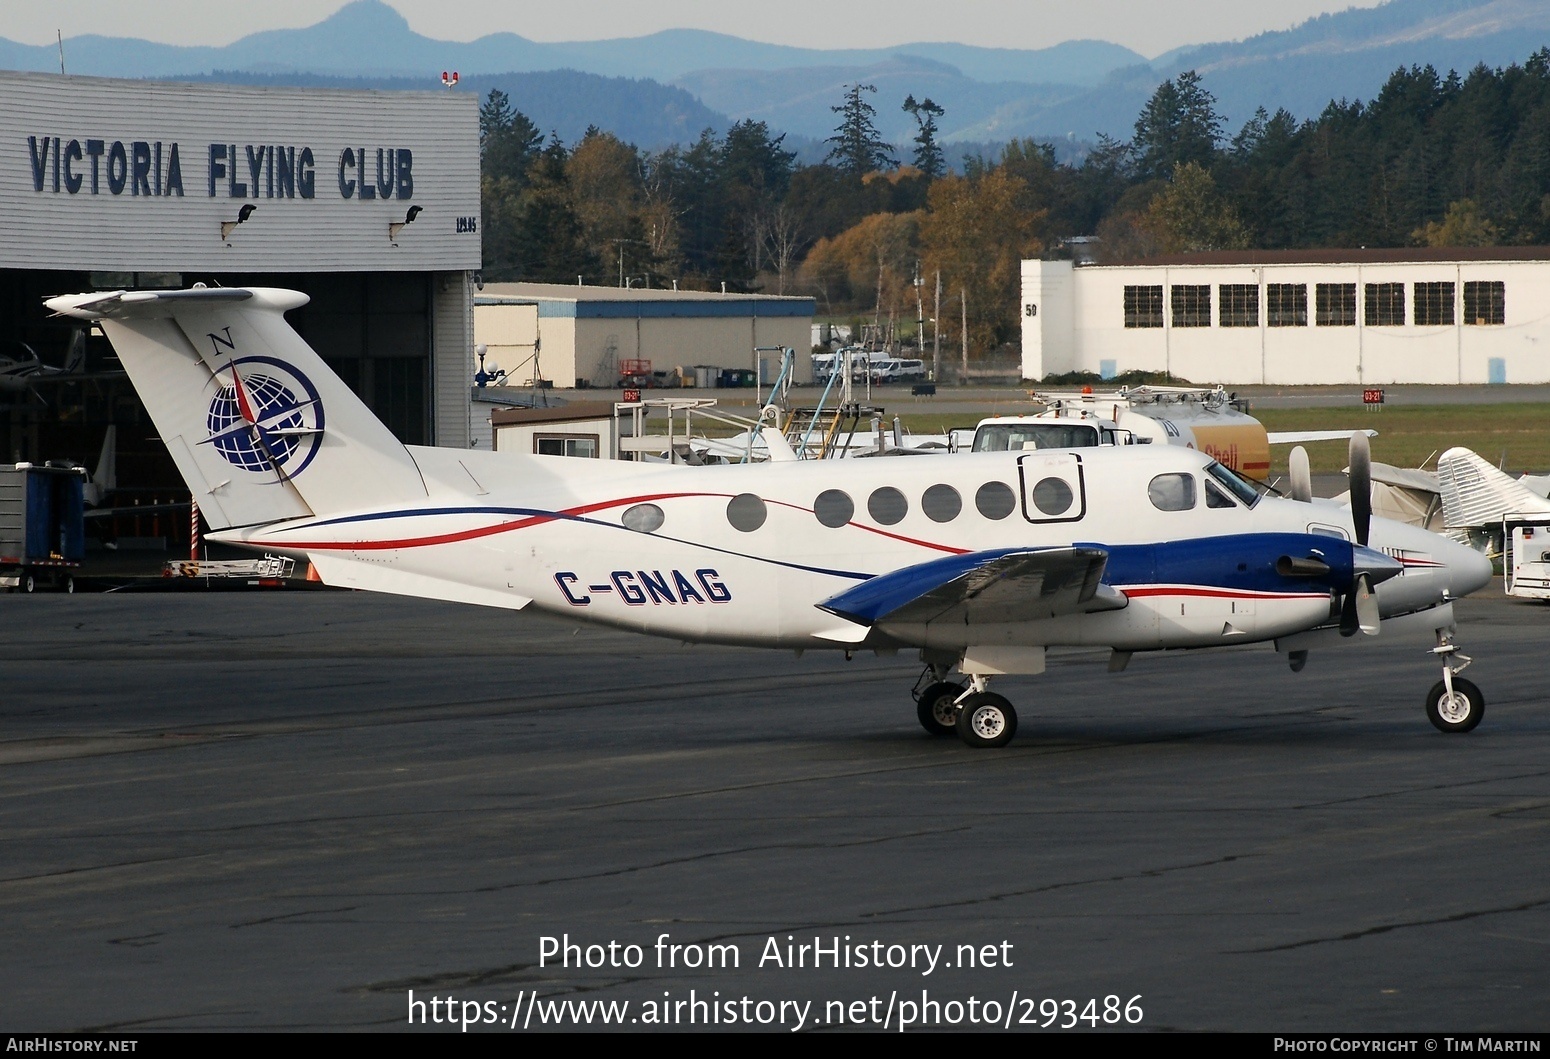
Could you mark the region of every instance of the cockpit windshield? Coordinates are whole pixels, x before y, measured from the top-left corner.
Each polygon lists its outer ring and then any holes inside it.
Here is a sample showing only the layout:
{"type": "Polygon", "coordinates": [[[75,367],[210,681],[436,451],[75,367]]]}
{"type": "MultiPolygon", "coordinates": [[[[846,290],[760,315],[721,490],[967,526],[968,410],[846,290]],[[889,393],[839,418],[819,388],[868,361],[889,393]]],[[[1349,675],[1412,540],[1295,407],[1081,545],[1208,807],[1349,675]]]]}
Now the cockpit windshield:
{"type": "Polygon", "coordinates": [[[1099,446],[1099,432],[1092,424],[1053,422],[1049,423],[987,424],[978,427],[973,443],[973,452],[1043,449],[1066,449],[1099,446]]]}
{"type": "Polygon", "coordinates": [[[1218,462],[1213,461],[1206,466],[1207,474],[1238,499],[1244,506],[1252,508],[1259,500],[1261,494],[1246,481],[1218,462]]]}

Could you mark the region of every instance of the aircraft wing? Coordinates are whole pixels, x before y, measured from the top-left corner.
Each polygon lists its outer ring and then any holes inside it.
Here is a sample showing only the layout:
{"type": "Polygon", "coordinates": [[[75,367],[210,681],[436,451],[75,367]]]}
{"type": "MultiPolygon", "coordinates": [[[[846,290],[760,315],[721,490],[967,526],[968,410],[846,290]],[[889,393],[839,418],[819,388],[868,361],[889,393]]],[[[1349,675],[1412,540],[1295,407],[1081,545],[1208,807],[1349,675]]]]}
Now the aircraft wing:
{"type": "Polygon", "coordinates": [[[1123,594],[1100,582],[1109,554],[1101,548],[1088,546],[1029,550],[1020,549],[977,552],[923,563],[875,577],[818,604],[821,609],[860,624],[945,622],[971,624],[1031,621],[1066,614],[1122,608],[1129,602],[1123,594]]]}
{"type": "Polygon", "coordinates": [[[1378,431],[1374,429],[1338,429],[1334,430],[1276,431],[1267,432],[1267,439],[1270,444],[1301,444],[1319,441],[1340,440],[1347,440],[1356,433],[1362,433],[1370,437],[1378,437],[1378,431]]]}

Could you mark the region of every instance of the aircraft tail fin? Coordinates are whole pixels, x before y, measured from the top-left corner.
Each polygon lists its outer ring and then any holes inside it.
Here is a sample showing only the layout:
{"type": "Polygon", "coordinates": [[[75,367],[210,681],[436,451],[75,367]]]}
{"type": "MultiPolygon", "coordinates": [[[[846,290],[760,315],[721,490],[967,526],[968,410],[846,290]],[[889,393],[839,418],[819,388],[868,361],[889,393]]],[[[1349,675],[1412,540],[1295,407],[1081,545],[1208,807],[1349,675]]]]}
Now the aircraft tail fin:
{"type": "Polygon", "coordinates": [[[84,368],[86,357],[86,328],[77,328],[72,332],[62,369],[62,374],[71,374],[79,372],[84,368]]]}
{"type": "Polygon", "coordinates": [[[1519,482],[1490,464],[1476,453],[1466,448],[1455,447],[1442,454],[1438,461],[1438,478],[1446,526],[1450,529],[1487,526],[1500,522],[1506,514],[1550,514],[1550,501],[1536,494],[1519,482]]]}
{"type": "Polygon", "coordinates": [[[85,502],[88,507],[96,507],[101,505],[105,497],[117,488],[116,473],[116,424],[110,424],[106,429],[103,442],[96,467],[85,487],[85,502]]]}
{"type": "Polygon", "coordinates": [[[269,288],[197,288],[180,291],[113,292],[60,296],[46,302],[57,313],[100,323],[213,531],[408,501],[426,496],[425,484],[410,453],[284,319],[284,312],[307,303],[305,294],[269,288]]]}

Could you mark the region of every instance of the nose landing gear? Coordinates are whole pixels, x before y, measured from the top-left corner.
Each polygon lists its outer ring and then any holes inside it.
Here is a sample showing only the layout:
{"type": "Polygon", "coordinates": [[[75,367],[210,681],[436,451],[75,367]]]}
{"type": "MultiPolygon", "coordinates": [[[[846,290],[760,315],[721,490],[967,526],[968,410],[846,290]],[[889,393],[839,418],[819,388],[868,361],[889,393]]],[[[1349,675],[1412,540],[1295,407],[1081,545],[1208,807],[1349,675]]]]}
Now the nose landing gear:
{"type": "Polygon", "coordinates": [[[1441,659],[1444,678],[1432,687],[1426,701],[1426,713],[1432,724],[1441,731],[1451,733],[1471,732],[1481,721],[1485,706],[1484,698],[1478,687],[1458,675],[1473,661],[1452,642],[1451,631],[1444,629],[1437,632],[1437,646],[1430,651],[1441,659]]]}

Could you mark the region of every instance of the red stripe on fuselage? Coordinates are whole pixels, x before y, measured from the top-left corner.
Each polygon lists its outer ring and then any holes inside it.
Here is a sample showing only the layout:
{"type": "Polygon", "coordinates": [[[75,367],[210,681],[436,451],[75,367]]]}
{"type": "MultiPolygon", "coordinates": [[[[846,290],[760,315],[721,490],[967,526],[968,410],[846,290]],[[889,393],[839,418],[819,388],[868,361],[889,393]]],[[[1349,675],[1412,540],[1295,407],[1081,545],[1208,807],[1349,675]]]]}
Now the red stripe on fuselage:
{"type": "Polygon", "coordinates": [[[1114,586],[1127,597],[1137,598],[1164,596],[1212,597],[1217,598],[1251,600],[1314,599],[1328,599],[1327,593],[1284,593],[1235,590],[1188,586],[1166,586],[1134,587],[1114,586]]]}
{"type": "MultiPolygon", "coordinates": [[[[564,510],[553,514],[537,515],[480,528],[430,536],[384,540],[361,540],[352,542],[284,540],[284,547],[291,548],[321,550],[389,550],[422,547],[461,542],[617,507],[661,500],[698,497],[730,497],[735,494],[713,493],[672,493],[643,495],[593,503],[564,510]]],[[[969,550],[921,540],[852,522],[849,526],[903,542],[951,554],[968,554],[969,550]]],[[[811,509],[780,501],[765,501],[773,504],[811,513],[811,509]]]]}

